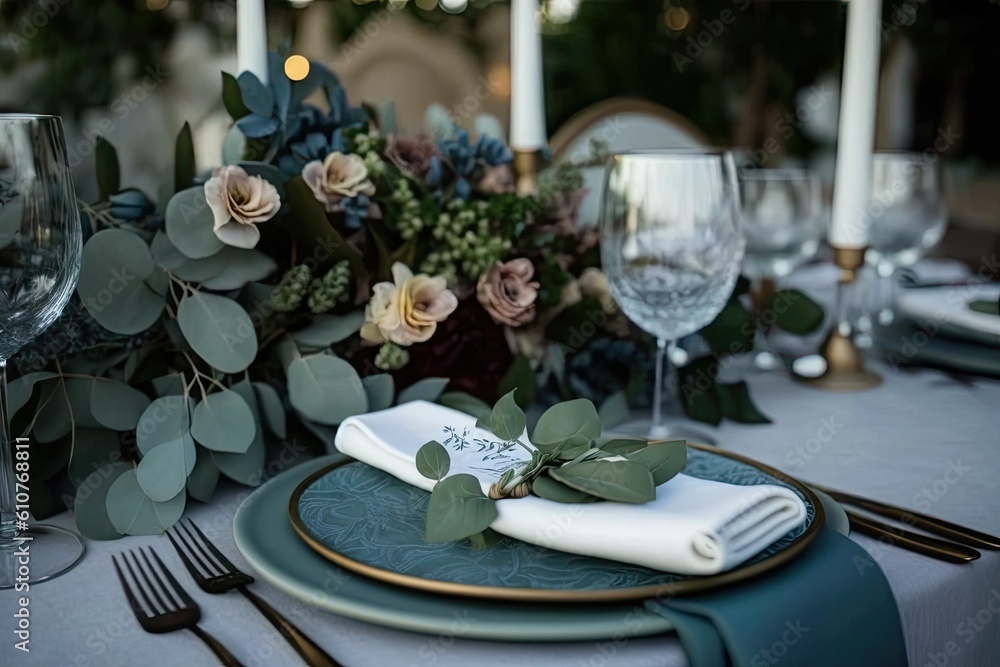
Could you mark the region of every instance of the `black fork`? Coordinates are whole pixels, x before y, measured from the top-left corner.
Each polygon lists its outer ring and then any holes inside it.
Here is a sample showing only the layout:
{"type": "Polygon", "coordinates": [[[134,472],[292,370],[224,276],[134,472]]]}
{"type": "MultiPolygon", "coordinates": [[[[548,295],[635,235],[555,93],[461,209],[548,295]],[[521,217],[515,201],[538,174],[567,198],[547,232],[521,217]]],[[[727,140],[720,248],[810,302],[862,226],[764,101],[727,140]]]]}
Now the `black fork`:
{"type": "Polygon", "coordinates": [[[265,601],[246,587],[255,581],[251,576],[244,573],[233,565],[202,532],[192,520],[188,518],[177,524],[166,533],[181,559],[199,587],[207,593],[216,594],[237,590],[250,600],[254,605],[293,647],[310,667],[344,667],[265,601]]]}
{"type": "Polygon", "coordinates": [[[201,615],[199,607],[179,584],[155,552],[147,547],[145,551],[141,549],[123,552],[120,556],[134,584],[130,585],[116,557],[112,556],[113,564],[130,606],[142,628],[151,633],[167,633],[184,629],[192,630],[215,654],[225,667],[243,667],[236,659],[218,640],[197,625],[201,615]],[[138,557],[137,553],[142,556],[142,563],[138,557]],[[156,565],[150,559],[151,555],[156,565]]]}

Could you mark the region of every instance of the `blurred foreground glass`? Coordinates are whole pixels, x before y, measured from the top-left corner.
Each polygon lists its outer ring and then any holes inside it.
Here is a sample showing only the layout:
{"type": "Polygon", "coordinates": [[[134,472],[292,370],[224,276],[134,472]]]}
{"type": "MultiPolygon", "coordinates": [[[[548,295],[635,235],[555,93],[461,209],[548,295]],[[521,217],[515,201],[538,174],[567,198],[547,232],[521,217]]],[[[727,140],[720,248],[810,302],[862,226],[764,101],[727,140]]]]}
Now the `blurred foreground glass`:
{"type": "Polygon", "coordinates": [[[618,154],[609,160],[602,196],[601,235],[602,264],[615,300],[626,316],[657,339],[657,361],[650,437],[663,438],[671,435],[662,418],[665,356],[680,338],[694,333],[714,319],[726,304],[739,274],[744,248],[739,222],[739,196],[734,162],[728,153],[697,151],[659,151],[618,154]]]}
{"type": "Polygon", "coordinates": [[[740,190],[742,209],[742,228],[746,243],[746,253],[743,264],[743,273],[754,282],[751,292],[754,321],[758,323],[758,329],[754,338],[753,365],[760,370],[771,370],[780,366],[780,361],[766,343],[767,330],[761,328],[763,310],[776,289],[776,279],[784,276],[815,255],[826,232],[820,181],[814,173],[803,169],[758,169],[740,176],[740,190]]]}
{"type": "Polygon", "coordinates": [[[869,230],[869,249],[866,256],[867,263],[875,268],[879,278],[877,305],[879,323],[891,324],[895,303],[895,272],[900,268],[913,264],[939,243],[946,229],[947,219],[946,203],[941,188],[937,159],[928,159],[923,153],[893,152],[881,152],[874,155],[872,201],[868,210],[869,230]]]}
{"type": "MultiPolygon", "coordinates": [[[[41,478],[33,479],[31,469],[42,470],[45,452],[29,442],[12,441],[7,406],[6,368],[9,358],[56,320],[70,298],[79,273],[82,241],[74,187],[71,178],[61,120],[55,116],[0,115],[0,419],[3,423],[0,432],[0,589],[22,582],[38,582],[61,574],[77,563],[83,552],[83,542],[72,532],[53,526],[27,525],[28,493],[33,483],[42,484],[41,478]],[[20,553],[27,547],[31,556],[25,560],[20,553]]],[[[63,400],[59,394],[51,400],[63,400]]]]}

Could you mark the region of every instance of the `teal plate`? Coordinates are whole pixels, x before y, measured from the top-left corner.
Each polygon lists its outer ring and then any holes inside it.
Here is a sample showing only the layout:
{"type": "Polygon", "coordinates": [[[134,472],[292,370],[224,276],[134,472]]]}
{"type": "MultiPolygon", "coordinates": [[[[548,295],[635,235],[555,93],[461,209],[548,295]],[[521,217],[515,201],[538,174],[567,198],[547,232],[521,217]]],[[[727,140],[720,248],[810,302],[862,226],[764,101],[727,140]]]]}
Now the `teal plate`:
{"type": "Polygon", "coordinates": [[[689,447],[685,475],[743,486],[767,484],[784,486],[799,496],[806,506],[806,521],[744,563],[725,572],[707,576],[679,575],[630,564],[557,551],[506,537],[486,549],[474,549],[467,541],[431,544],[424,542],[423,532],[429,493],[399,480],[392,475],[361,462],[347,463],[309,477],[292,497],[289,510],[293,527],[312,548],[340,566],[391,583],[440,593],[506,600],[553,602],[615,602],[641,600],[657,596],[667,590],[674,596],[695,594],[751,579],[796,557],[814,535],[815,497],[791,480],[782,481],[758,466],[735,458],[729,453],[699,445],[689,447]]]}
{"type": "MultiPolygon", "coordinates": [[[[238,549],[257,574],[283,592],[313,607],[346,617],[392,628],[429,634],[452,632],[456,619],[466,612],[478,620],[462,632],[466,638],[503,641],[592,641],[654,635],[672,630],[666,619],[645,612],[641,604],[551,604],[499,602],[433,594],[395,586],[349,572],[335,565],[312,550],[295,534],[288,517],[288,502],[293,492],[308,476],[346,457],[334,454],[301,464],[271,480],[258,489],[241,505],[234,518],[234,537],[238,549]]],[[[840,506],[821,497],[829,527],[846,526],[846,516],[840,506]]]]}
{"type": "Polygon", "coordinates": [[[949,332],[943,327],[938,335],[930,336],[921,328],[906,321],[876,329],[876,340],[890,365],[897,366],[913,363],[992,377],[1000,377],[1000,347],[979,343],[974,341],[948,337],[949,332]]]}

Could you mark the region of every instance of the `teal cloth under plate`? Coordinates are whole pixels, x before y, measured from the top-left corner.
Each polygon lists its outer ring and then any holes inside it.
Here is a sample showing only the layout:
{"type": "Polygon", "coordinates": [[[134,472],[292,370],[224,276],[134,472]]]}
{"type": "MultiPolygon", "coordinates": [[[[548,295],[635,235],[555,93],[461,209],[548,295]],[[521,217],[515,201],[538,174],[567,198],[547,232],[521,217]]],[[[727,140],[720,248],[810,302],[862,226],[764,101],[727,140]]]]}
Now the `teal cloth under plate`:
{"type": "Polygon", "coordinates": [[[674,626],[692,667],[767,667],[772,665],[814,667],[904,667],[907,663],[905,646],[897,605],[883,573],[866,552],[851,539],[824,527],[814,543],[790,564],[747,583],[713,593],[664,601],[648,601],[647,609],[666,618],[674,626]]]}

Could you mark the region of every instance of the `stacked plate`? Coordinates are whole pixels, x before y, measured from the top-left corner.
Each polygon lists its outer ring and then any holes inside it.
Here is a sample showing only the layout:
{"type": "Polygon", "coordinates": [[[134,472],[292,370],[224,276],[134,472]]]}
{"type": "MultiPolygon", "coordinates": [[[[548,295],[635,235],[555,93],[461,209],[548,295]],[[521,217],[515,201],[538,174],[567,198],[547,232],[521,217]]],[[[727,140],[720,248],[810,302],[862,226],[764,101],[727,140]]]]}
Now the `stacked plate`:
{"type": "Polygon", "coordinates": [[[1000,285],[959,284],[934,287],[919,287],[903,289],[897,303],[898,322],[879,331],[878,339],[890,365],[899,366],[917,363],[1000,378],[1000,315],[997,310],[1000,299],[1000,285]]]}
{"type": "Polygon", "coordinates": [[[681,576],[610,561],[553,551],[507,538],[480,551],[463,544],[425,544],[421,532],[428,494],[367,465],[336,454],[305,463],[273,479],[252,494],[235,514],[234,531],[237,547],[260,576],[306,604],[347,617],[396,628],[433,634],[453,631],[466,618],[476,618],[475,623],[462,625],[464,637],[516,641],[568,641],[657,634],[671,629],[667,621],[644,610],[644,599],[693,594],[753,579],[793,559],[807,547],[824,523],[846,534],[847,517],[837,504],[777,471],[738,456],[709,447],[692,445],[685,474],[736,484],[780,484],[793,490],[807,504],[808,521],[760,554],[735,569],[713,576],[681,576]]]}

